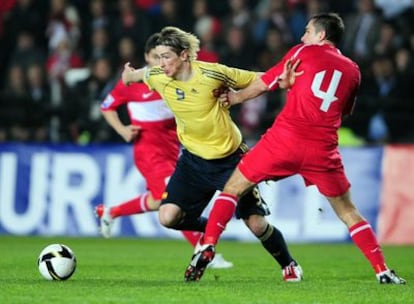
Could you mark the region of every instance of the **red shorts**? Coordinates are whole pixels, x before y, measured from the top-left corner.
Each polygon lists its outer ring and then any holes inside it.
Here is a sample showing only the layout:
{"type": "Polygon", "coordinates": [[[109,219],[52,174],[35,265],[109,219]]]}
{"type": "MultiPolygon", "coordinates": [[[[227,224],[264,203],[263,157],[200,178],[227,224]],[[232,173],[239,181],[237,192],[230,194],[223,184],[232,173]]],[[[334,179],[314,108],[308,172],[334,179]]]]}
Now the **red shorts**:
{"type": "Polygon", "coordinates": [[[265,180],[279,180],[295,174],[300,174],[304,179],[306,186],[312,185],[316,185],[320,193],[328,197],[335,197],[343,194],[349,189],[350,184],[345,174],[344,169],[339,151],[336,145],[329,148],[322,144],[315,142],[307,141],[268,131],[254,147],[243,157],[238,166],[238,168],[247,179],[255,184],[265,180]]]}
{"type": "Polygon", "coordinates": [[[180,147],[174,129],[169,133],[167,129],[162,133],[155,133],[148,130],[147,134],[144,130],[140,135],[140,137],[134,144],[133,152],[134,156],[134,162],[137,168],[143,176],[147,184],[147,188],[151,193],[155,200],[160,200],[164,192],[169,179],[175,169],[180,147]]]}

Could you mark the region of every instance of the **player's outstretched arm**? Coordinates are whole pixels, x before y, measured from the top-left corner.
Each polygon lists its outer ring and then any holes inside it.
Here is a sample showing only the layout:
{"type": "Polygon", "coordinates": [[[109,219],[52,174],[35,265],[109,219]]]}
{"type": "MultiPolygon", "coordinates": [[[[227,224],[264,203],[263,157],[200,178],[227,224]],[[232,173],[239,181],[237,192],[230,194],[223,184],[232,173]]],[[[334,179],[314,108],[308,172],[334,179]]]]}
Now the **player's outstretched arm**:
{"type": "Polygon", "coordinates": [[[125,85],[129,85],[130,83],[137,82],[141,82],[143,79],[145,68],[137,69],[136,69],[129,65],[131,64],[129,62],[124,65],[124,69],[122,73],[122,80],[125,85]]]}
{"type": "Polygon", "coordinates": [[[228,98],[231,106],[232,105],[242,103],[248,100],[252,99],[268,91],[268,89],[267,85],[263,82],[261,78],[258,78],[247,87],[241,90],[237,91],[230,91],[228,95],[228,98]]]}
{"type": "Polygon", "coordinates": [[[262,94],[268,90],[267,85],[259,78],[254,81],[247,87],[238,91],[229,88],[229,91],[222,94],[218,100],[222,106],[226,107],[237,104],[245,102],[247,100],[252,99],[262,94]]]}

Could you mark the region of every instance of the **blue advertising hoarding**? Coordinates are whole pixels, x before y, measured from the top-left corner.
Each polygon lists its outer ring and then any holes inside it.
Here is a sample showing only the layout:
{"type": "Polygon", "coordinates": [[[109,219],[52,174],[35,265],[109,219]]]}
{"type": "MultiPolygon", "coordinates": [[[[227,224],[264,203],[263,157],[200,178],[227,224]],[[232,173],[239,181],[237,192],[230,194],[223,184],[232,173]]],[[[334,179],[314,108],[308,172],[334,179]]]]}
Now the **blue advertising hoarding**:
{"type": "MultiPolygon", "coordinates": [[[[94,236],[98,235],[97,221],[93,212],[94,206],[102,202],[112,205],[128,200],[145,191],[145,181],[133,165],[130,145],[99,145],[95,146],[4,144],[0,146],[0,233],[19,235],[53,235],[94,236]]],[[[260,185],[262,193],[272,212],[268,220],[282,230],[289,242],[335,241],[348,241],[349,237],[345,225],[337,219],[325,198],[319,194],[314,186],[306,188],[301,177],[294,176],[281,181],[264,183],[260,185]]],[[[371,147],[369,148],[349,148],[341,150],[347,175],[352,185],[352,199],[366,218],[375,226],[377,220],[381,182],[381,169],[382,147],[371,147]]],[[[115,236],[160,237],[182,237],[178,232],[164,228],[158,223],[157,212],[123,218],[116,221],[113,231],[115,236]]],[[[256,240],[241,221],[232,219],[222,237],[243,240],[256,240]]]]}

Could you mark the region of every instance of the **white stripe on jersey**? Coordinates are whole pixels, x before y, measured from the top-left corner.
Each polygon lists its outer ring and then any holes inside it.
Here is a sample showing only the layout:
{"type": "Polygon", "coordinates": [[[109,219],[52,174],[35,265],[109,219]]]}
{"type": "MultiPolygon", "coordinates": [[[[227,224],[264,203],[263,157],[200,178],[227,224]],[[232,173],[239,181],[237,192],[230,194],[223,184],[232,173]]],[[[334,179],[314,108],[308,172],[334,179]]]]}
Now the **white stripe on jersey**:
{"type": "Polygon", "coordinates": [[[298,55],[303,49],[304,48],[307,46],[311,46],[309,45],[304,44],[304,45],[299,48],[298,49],[294,54],[294,55],[291,57],[296,58],[298,55]]]}
{"type": "Polygon", "coordinates": [[[133,101],[129,102],[127,106],[129,111],[130,117],[133,120],[146,122],[150,122],[161,121],[173,118],[173,114],[167,106],[164,101],[160,99],[160,100],[149,101],[145,102],[135,102],[133,101]]]}
{"type": "MultiPolygon", "coordinates": [[[[309,45],[305,45],[305,44],[298,48],[298,49],[293,55],[291,58],[296,58],[301,51],[307,46],[311,46],[309,45]]],[[[270,87],[270,89],[274,87],[277,82],[278,82],[280,75],[278,75],[275,79],[275,80],[271,82],[268,86],[269,89],[270,87]]]]}

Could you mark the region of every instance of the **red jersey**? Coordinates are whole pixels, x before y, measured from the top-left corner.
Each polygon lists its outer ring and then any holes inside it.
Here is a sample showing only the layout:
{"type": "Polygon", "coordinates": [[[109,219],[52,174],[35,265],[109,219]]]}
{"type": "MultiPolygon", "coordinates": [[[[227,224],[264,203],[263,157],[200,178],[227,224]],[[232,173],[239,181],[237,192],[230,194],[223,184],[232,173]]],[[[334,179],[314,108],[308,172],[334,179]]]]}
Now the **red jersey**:
{"type": "Polygon", "coordinates": [[[246,154],[237,167],[247,179],[255,183],[265,180],[278,180],[299,173],[304,179],[306,185],[316,185],[321,193],[329,197],[333,197],[344,194],[349,188],[350,184],[345,174],[338,146],[337,131],[340,126],[343,115],[351,112],[360,83],[360,74],[358,66],[348,58],[342,55],[339,50],[330,45],[305,45],[301,44],[292,48],[280,62],[266,72],[261,78],[271,91],[277,88],[277,79],[283,70],[284,64],[290,58],[301,59],[300,65],[296,68],[298,72],[303,71],[302,75],[296,77],[295,82],[287,94],[287,100],[283,109],[276,119],[272,127],[265,133],[257,144],[246,154]]]}
{"type": "Polygon", "coordinates": [[[113,90],[109,93],[101,104],[101,111],[115,110],[121,105],[126,104],[128,109],[129,116],[131,124],[140,126],[141,130],[134,142],[133,152],[135,165],[144,177],[148,188],[155,199],[161,199],[163,193],[168,179],[174,170],[176,162],[178,158],[180,146],[176,132],[176,127],[175,120],[172,113],[156,91],[152,91],[143,83],[134,83],[126,87],[120,79],[113,90]]]}
{"type": "Polygon", "coordinates": [[[173,121],[174,119],[173,114],[162,99],[160,95],[155,91],[151,91],[144,83],[133,83],[126,87],[120,79],[115,87],[107,96],[101,104],[101,111],[111,110],[115,110],[121,105],[126,104],[128,109],[129,117],[133,125],[137,125],[144,127],[148,125],[152,126],[159,125],[168,120],[173,121]]]}
{"type": "Polygon", "coordinates": [[[351,113],[360,83],[360,72],[358,66],[348,58],[342,55],[338,49],[331,45],[307,45],[301,44],[292,48],[277,65],[268,70],[262,77],[263,82],[272,90],[278,88],[277,79],[283,70],[284,62],[291,58],[302,60],[296,71],[304,71],[303,75],[297,77],[293,86],[288,92],[286,104],[274,123],[272,130],[288,132],[295,137],[333,144],[337,144],[337,131],[341,124],[343,114],[351,113]]]}

